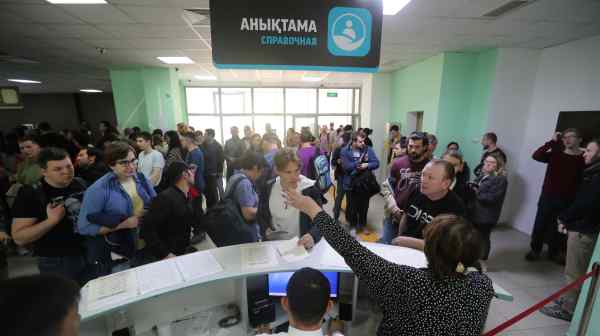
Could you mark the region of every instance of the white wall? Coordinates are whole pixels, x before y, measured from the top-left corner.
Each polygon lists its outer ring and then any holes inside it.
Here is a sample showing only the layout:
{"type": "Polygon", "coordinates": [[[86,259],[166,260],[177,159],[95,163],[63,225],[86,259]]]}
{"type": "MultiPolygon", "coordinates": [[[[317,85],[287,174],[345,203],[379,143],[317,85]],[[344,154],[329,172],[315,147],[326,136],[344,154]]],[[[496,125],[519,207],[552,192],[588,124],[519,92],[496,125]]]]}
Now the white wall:
{"type": "Polygon", "coordinates": [[[380,161],[380,169],[375,174],[381,181],[384,176],[387,157],[387,153],[384,153],[384,142],[387,136],[387,132],[385,129],[385,123],[390,122],[391,108],[392,77],[391,73],[379,73],[371,76],[369,83],[363,86],[363,96],[368,94],[371,99],[367,102],[369,106],[365,109],[361,115],[361,119],[362,127],[368,127],[374,130],[371,136],[373,143],[373,149],[380,161]]]}
{"type": "MultiPolygon", "coordinates": [[[[536,211],[536,206],[545,173],[545,166],[532,160],[531,155],[534,150],[550,138],[555,128],[559,111],[600,110],[600,36],[598,36],[542,50],[537,71],[531,103],[527,115],[527,121],[523,138],[515,138],[515,149],[521,148],[518,159],[512,161],[511,166],[520,180],[517,194],[511,203],[518,202],[522,205],[517,208],[512,207],[513,217],[513,226],[517,229],[526,233],[531,232],[536,211]]],[[[522,127],[518,124],[523,119],[518,119],[514,122],[507,120],[507,128],[511,125],[516,130],[522,127]]],[[[502,69],[497,73],[502,74],[502,69]]]]}
{"type": "Polygon", "coordinates": [[[495,132],[499,138],[499,146],[506,152],[508,159],[508,190],[500,221],[514,226],[513,220],[516,214],[520,209],[522,203],[523,185],[522,181],[523,177],[518,170],[522,141],[525,135],[528,112],[533,94],[535,79],[539,61],[540,51],[531,49],[502,48],[498,50],[495,77],[492,84],[487,123],[487,130],[495,132]]]}

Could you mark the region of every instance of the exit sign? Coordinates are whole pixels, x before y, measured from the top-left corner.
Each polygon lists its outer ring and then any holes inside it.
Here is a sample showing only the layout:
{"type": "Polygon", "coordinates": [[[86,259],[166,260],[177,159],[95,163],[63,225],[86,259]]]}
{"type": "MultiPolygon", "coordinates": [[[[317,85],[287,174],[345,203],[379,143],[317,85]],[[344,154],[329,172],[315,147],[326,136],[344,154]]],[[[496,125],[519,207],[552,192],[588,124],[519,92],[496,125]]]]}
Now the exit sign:
{"type": "Polygon", "coordinates": [[[327,97],[330,97],[337,98],[338,96],[337,92],[327,92],[327,97]]]}

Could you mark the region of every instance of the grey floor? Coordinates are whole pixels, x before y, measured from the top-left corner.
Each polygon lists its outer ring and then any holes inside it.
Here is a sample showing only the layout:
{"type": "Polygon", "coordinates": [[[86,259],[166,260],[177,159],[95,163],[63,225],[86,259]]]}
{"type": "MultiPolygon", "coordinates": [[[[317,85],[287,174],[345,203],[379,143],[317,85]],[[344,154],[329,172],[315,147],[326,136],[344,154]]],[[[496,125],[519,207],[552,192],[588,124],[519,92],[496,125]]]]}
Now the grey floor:
{"type": "MultiPolygon", "coordinates": [[[[489,262],[489,270],[488,275],[498,284],[514,295],[514,302],[501,301],[494,298],[491,305],[485,330],[489,330],[529,307],[557,290],[565,283],[562,273],[563,267],[547,261],[542,261],[535,263],[528,263],[522,258],[528,250],[529,236],[507,227],[499,227],[492,235],[492,250],[489,262]]],[[[564,335],[568,329],[569,324],[560,320],[549,318],[537,312],[510,328],[500,335],[519,336],[523,335],[532,336],[542,335],[547,336],[564,335]]],[[[9,261],[9,277],[38,273],[34,259],[30,257],[11,257],[9,261]]],[[[368,218],[369,228],[380,233],[383,216],[383,204],[380,196],[372,197],[368,218]]],[[[361,331],[359,335],[374,335],[378,321],[378,317],[367,313],[367,318],[359,322],[357,326],[361,331]]],[[[333,201],[325,206],[326,210],[331,211],[333,201]]],[[[209,246],[197,246],[203,249],[209,246]]]]}

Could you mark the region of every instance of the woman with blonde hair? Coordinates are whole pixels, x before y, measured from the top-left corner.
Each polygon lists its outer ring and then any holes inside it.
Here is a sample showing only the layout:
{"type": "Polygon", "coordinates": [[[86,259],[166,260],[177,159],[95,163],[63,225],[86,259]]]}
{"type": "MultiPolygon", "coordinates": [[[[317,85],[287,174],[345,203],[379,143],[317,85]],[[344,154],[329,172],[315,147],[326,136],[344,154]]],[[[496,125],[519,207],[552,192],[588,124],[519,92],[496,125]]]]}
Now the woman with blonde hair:
{"type": "MultiPolygon", "coordinates": [[[[484,246],[481,260],[486,261],[489,255],[491,244],[490,236],[492,230],[496,225],[499,219],[506,193],[507,187],[507,180],[504,165],[504,161],[501,156],[495,153],[490,153],[483,162],[481,173],[473,182],[469,183],[470,188],[473,194],[469,208],[469,218],[481,234],[484,246]]],[[[486,268],[484,263],[482,263],[482,268],[486,268]]]]}

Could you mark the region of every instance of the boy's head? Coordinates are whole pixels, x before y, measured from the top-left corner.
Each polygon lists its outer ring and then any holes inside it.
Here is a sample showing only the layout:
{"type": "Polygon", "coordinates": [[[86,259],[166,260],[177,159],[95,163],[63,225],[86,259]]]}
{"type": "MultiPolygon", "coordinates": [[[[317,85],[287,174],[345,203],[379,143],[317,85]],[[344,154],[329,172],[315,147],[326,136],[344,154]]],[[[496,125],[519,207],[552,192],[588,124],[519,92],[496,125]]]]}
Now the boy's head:
{"type": "Polygon", "coordinates": [[[310,268],[302,268],[294,273],[288,282],[287,291],[287,296],[282,299],[282,305],[288,314],[291,325],[297,328],[307,329],[320,328],[321,322],[325,314],[332,306],[330,299],[330,285],[328,280],[320,271],[310,268]]]}

